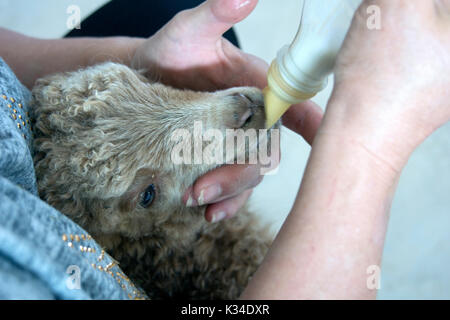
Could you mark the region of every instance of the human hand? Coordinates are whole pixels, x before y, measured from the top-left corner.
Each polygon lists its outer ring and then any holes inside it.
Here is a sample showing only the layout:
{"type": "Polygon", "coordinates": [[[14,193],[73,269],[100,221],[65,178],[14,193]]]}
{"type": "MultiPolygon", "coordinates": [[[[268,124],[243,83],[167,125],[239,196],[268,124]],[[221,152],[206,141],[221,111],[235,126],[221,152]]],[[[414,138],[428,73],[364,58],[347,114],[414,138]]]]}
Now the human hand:
{"type": "Polygon", "coordinates": [[[175,87],[203,91],[213,91],[238,86],[246,86],[250,84],[261,88],[265,86],[267,65],[263,60],[257,57],[243,52],[221,36],[236,23],[242,20],[250,14],[257,4],[257,0],[246,1],[242,0],[235,1],[227,0],[210,0],[204,2],[198,7],[180,12],[153,36],[148,39],[136,52],[132,63],[134,67],[148,69],[159,77],[162,82],[175,87]]]}
{"type": "Polygon", "coordinates": [[[386,0],[371,0],[364,2],[358,10],[338,58],[335,70],[335,88],[319,134],[329,134],[338,135],[345,131],[352,131],[348,136],[397,171],[401,171],[411,152],[428,136],[436,129],[450,120],[450,57],[450,0],[420,0],[412,2],[405,0],[392,1],[386,0]],[[381,14],[381,30],[369,30],[367,26],[367,8],[371,5],[379,6],[381,14]]]}
{"type": "MultiPolygon", "coordinates": [[[[210,0],[195,8],[180,12],[169,23],[137,49],[131,65],[136,69],[145,68],[156,74],[162,82],[175,87],[210,91],[238,86],[253,86],[261,88],[266,87],[268,64],[256,56],[244,53],[221,36],[236,23],[248,16],[256,6],[258,0],[210,0]]],[[[183,198],[184,203],[191,205],[209,204],[206,209],[205,216],[208,221],[216,221],[233,216],[242,206],[250,196],[253,188],[262,181],[260,165],[239,165],[225,165],[202,176],[186,192],[183,198]]],[[[311,142],[322,117],[322,110],[310,102],[294,106],[289,116],[288,127],[293,125],[306,141],[311,142]]],[[[279,159],[271,159],[272,164],[278,164],[279,159]]]]}

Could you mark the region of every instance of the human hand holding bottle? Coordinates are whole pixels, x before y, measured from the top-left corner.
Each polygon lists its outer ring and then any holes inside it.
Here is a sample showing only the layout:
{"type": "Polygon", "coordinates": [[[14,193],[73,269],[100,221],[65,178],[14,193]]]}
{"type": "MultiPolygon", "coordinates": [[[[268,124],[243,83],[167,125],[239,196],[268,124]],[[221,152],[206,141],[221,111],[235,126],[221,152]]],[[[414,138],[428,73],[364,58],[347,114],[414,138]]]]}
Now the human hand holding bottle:
{"type": "Polygon", "coordinates": [[[434,131],[450,119],[450,0],[391,1],[385,0],[371,0],[364,2],[355,16],[353,23],[339,55],[335,69],[335,87],[323,126],[322,134],[338,134],[344,126],[348,130],[353,130],[352,137],[396,170],[401,170],[413,150],[434,131]],[[368,30],[366,8],[371,5],[379,6],[381,15],[381,30],[368,30]]]}
{"type": "Polygon", "coordinates": [[[412,151],[431,133],[450,119],[450,0],[444,0],[365,0],[357,12],[338,58],[335,70],[335,87],[320,127],[315,137],[310,158],[294,205],[261,266],[255,274],[241,298],[248,299],[360,299],[375,298],[377,291],[368,286],[368,269],[380,266],[390,209],[400,174],[412,151]],[[377,5],[381,13],[381,30],[368,30],[367,25],[367,7],[377,5]]]}

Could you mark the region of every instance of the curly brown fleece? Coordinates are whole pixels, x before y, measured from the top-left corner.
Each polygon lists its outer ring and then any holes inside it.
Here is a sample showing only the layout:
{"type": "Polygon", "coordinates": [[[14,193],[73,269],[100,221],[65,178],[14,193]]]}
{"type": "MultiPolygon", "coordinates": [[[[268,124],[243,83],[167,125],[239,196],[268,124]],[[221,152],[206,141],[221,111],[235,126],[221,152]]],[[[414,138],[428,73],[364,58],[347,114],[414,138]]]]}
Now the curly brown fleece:
{"type": "Polygon", "coordinates": [[[265,229],[260,227],[255,216],[244,208],[234,218],[215,224],[207,223],[204,218],[205,207],[186,207],[181,201],[184,191],[201,175],[214,168],[217,164],[191,164],[175,165],[171,159],[171,153],[176,143],[169,138],[171,133],[180,128],[191,130],[194,120],[200,120],[205,128],[224,129],[242,127],[237,116],[251,107],[254,116],[244,126],[264,129],[264,111],[261,91],[254,88],[237,88],[211,93],[174,89],[158,83],[152,83],[137,72],[123,65],[112,63],[106,63],[75,72],[57,74],[38,80],[33,90],[34,108],[33,112],[36,156],[35,165],[40,197],[86,229],[120,264],[125,273],[147,292],[149,298],[233,299],[238,297],[262,260],[271,242],[271,237],[265,229]],[[156,197],[149,208],[141,206],[142,194],[151,183],[156,187],[156,197]]]}

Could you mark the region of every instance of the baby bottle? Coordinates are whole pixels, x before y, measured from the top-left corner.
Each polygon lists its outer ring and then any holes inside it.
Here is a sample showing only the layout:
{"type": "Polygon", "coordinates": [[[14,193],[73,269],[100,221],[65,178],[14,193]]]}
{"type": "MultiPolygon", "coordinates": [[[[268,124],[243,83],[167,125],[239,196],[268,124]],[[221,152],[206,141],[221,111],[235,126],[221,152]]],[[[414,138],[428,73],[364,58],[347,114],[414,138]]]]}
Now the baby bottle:
{"type": "Polygon", "coordinates": [[[264,94],[266,113],[266,127],[270,128],[287,110],[289,106],[311,98],[326,87],[328,75],[332,72],[337,55],[342,45],[351,23],[354,13],[363,0],[304,0],[301,21],[296,37],[291,44],[283,47],[278,53],[271,65],[268,72],[268,85],[264,90],[264,94]]]}

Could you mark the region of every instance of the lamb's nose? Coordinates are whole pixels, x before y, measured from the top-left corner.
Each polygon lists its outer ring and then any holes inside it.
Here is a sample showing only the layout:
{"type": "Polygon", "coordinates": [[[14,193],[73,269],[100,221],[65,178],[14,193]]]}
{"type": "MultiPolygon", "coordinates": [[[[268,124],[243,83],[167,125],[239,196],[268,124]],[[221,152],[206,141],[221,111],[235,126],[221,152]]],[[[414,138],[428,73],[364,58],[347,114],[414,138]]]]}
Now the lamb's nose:
{"type": "Polygon", "coordinates": [[[236,128],[241,128],[247,125],[251,120],[254,114],[252,106],[252,102],[248,97],[243,94],[240,93],[236,95],[243,100],[243,104],[242,105],[239,109],[234,112],[234,116],[236,123],[236,128]]]}

